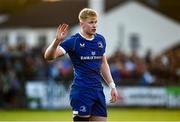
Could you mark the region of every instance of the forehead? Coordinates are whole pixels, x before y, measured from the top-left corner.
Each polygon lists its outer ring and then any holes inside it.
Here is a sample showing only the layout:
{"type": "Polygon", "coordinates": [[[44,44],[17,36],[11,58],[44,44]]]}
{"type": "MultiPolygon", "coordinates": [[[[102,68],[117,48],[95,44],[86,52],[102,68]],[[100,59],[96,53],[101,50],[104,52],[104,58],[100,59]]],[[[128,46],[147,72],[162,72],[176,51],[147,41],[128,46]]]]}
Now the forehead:
{"type": "Polygon", "coordinates": [[[85,21],[97,21],[97,17],[87,17],[89,18],[85,19],[85,21]]]}

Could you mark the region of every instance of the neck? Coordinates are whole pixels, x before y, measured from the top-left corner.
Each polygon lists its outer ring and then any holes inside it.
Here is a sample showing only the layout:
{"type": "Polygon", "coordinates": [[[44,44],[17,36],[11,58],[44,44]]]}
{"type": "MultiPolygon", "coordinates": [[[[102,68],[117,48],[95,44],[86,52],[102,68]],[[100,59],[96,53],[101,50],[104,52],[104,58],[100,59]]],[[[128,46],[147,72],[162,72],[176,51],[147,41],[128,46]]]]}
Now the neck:
{"type": "Polygon", "coordinates": [[[81,30],[80,33],[84,38],[88,40],[92,40],[94,36],[95,35],[85,33],[85,32],[81,30]]]}

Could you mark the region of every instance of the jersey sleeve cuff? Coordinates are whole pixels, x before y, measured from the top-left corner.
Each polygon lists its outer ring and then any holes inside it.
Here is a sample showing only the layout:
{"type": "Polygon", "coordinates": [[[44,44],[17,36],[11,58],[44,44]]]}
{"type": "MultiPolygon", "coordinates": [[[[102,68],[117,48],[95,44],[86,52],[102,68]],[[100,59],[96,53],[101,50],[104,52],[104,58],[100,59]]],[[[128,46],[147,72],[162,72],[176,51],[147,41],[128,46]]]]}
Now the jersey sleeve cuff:
{"type": "Polygon", "coordinates": [[[66,54],[66,51],[63,47],[59,46],[60,50],[64,53],[62,54],[66,54]]]}

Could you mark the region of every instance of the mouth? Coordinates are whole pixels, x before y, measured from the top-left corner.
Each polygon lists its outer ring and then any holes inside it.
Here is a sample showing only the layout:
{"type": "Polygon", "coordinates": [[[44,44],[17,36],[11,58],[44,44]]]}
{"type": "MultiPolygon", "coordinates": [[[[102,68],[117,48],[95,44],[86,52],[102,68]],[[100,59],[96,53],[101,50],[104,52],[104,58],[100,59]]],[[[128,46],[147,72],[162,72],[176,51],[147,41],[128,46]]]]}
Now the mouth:
{"type": "Polygon", "coordinates": [[[92,29],[93,32],[96,32],[96,29],[92,29]]]}

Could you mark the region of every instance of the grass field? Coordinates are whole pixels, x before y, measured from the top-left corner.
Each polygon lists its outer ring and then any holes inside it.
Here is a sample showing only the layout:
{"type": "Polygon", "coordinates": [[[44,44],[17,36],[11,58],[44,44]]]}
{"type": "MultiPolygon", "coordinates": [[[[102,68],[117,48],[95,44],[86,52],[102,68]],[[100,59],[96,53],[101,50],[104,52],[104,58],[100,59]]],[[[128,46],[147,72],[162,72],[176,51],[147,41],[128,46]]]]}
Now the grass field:
{"type": "MultiPolygon", "coordinates": [[[[150,108],[152,109],[146,108],[109,108],[108,111],[109,116],[108,117],[108,121],[180,121],[180,109],[172,109],[174,110],[168,109],[160,109],[154,108],[156,109],[150,108]]],[[[58,110],[54,111],[36,110],[0,110],[0,121],[71,121],[72,119],[72,117],[71,110],[58,110]]]]}

